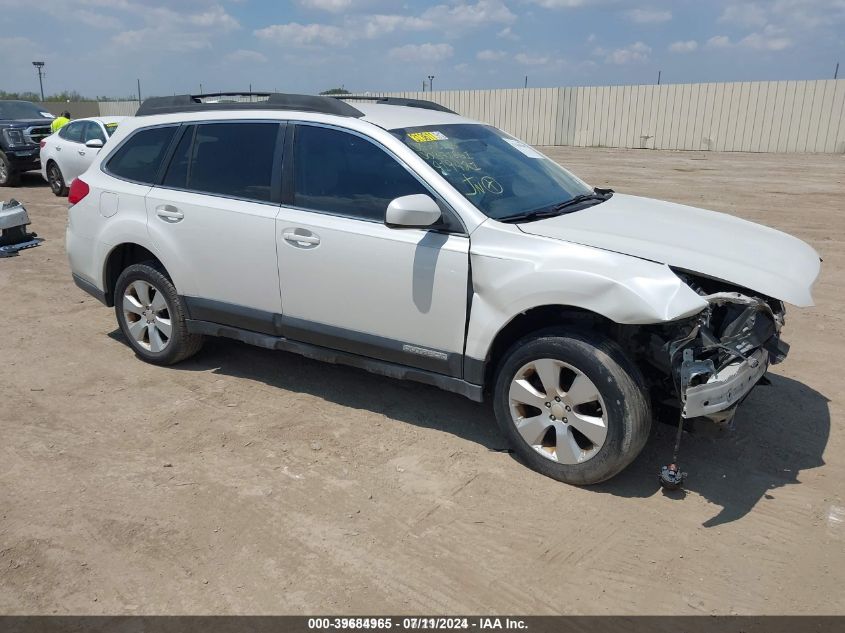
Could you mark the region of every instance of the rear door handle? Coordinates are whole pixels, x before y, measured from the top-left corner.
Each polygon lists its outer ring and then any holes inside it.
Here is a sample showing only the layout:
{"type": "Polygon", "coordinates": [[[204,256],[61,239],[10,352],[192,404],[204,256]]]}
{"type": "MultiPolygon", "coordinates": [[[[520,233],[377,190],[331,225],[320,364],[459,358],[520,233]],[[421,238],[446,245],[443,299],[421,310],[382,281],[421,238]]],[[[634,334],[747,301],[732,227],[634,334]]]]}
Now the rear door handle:
{"type": "Polygon", "coordinates": [[[82,150],[78,150],[78,154],[82,156],[84,156],[86,152],[82,150]]]}
{"type": "Polygon", "coordinates": [[[320,242],[320,237],[304,229],[285,229],[282,234],[283,238],[292,245],[302,247],[312,247],[318,245],[320,242]]]}
{"type": "Polygon", "coordinates": [[[175,207],[171,205],[164,205],[156,207],[156,214],[164,221],[170,223],[175,223],[180,221],[184,218],[184,214],[175,207]]]}

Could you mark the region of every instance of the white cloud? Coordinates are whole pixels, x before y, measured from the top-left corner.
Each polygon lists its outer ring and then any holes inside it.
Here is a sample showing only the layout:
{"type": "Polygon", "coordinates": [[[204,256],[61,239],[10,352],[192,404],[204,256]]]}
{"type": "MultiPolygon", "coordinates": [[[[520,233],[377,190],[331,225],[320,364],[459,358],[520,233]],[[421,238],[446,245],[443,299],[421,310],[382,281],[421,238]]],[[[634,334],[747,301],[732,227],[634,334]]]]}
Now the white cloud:
{"type": "Polygon", "coordinates": [[[106,15],[101,12],[94,12],[83,9],[73,11],[69,12],[68,17],[94,28],[106,30],[110,31],[114,31],[122,29],[123,25],[119,19],[113,16],[106,15]]]}
{"type": "Polygon", "coordinates": [[[225,56],[225,61],[233,63],[266,63],[268,60],[265,55],[257,51],[245,49],[239,49],[230,53],[225,56]]]}
{"type": "Polygon", "coordinates": [[[488,49],[480,51],[476,54],[476,58],[480,61],[497,61],[502,59],[506,57],[507,53],[505,51],[497,50],[492,50],[488,49]]]}
{"type": "Polygon", "coordinates": [[[705,45],[706,48],[717,49],[727,48],[732,46],[732,42],[728,36],[721,35],[717,35],[708,39],[705,45]]]}
{"type": "Polygon", "coordinates": [[[335,13],[339,13],[347,10],[351,8],[353,3],[352,0],[299,0],[300,5],[308,9],[315,9],[335,13]]]}
{"type": "Polygon", "coordinates": [[[116,31],[109,41],[114,50],[146,51],[156,53],[187,52],[212,48],[212,42],[222,34],[240,29],[240,23],[218,4],[208,4],[205,10],[182,12],[163,6],[150,6],[142,2],[130,2],[126,0],[76,0],[81,4],[98,8],[100,12],[105,8],[127,12],[135,23],[142,22],[142,26],[124,31],[116,31]]]}
{"type": "Polygon", "coordinates": [[[434,28],[434,23],[422,17],[385,14],[376,14],[348,21],[351,33],[363,33],[366,38],[376,38],[400,30],[422,31],[434,28]]]}
{"type": "Polygon", "coordinates": [[[596,4],[596,0],[530,0],[532,3],[548,9],[571,8],[576,8],[592,4],[596,4]]]}
{"type": "Polygon", "coordinates": [[[292,23],[272,25],[254,31],[255,35],[260,39],[282,45],[302,46],[323,45],[345,45],[348,40],[348,33],[343,29],[334,26],[322,24],[303,24],[292,22],[292,23]]]}
{"type": "Polygon", "coordinates": [[[512,32],[512,27],[508,26],[499,31],[496,36],[503,39],[514,40],[519,40],[519,36],[512,32]]]}
{"type": "Polygon", "coordinates": [[[688,40],[686,41],[677,41],[673,43],[669,46],[669,51],[676,53],[689,53],[694,51],[698,49],[698,42],[695,40],[688,40]]]}
{"type": "Polygon", "coordinates": [[[712,37],[706,43],[706,48],[715,49],[724,49],[739,46],[752,50],[776,52],[784,50],[793,46],[793,40],[784,34],[784,29],[771,25],[767,25],[762,31],[750,33],[737,42],[731,41],[729,37],[721,35],[712,37]]]}
{"type": "Polygon", "coordinates": [[[768,22],[767,11],[757,3],[747,3],[726,6],[718,21],[742,27],[759,27],[763,26],[768,22]]]}
{"type": "Polygon", "coordinates": [[[605,56],[605,63],[611,64],[622,65],[647,61],[652,49],[642,42],[639,41],[627,47],[614,50],[605,56]]]}
{"type": "Polygon", "coordinates": [[[743,38],[738,44],[754,50],[775,51],[780,51],[791,47],[793,43],[789,37],[785,37],[773,32],[767,27],[763,33],[757,32],[752,33],[743,38]]]}
{"type": "Polygon", "coordinates": [[[240,25],[236,19],[230,15],[219,5],[216,5],[201,13],[189,14],[185,15],[185,23],[198,27],[218,29],[224,31],[231,31],[240,28],[240,25]]]}
{"type": "Polygon", "coordinates": [[[474,4],[460,3],[449,5],[441,4],[430,8],[423,12],[421,17],[442,29],[458,29],[473,28],[490,24],[512,24],[517,18],[501,0],[479,0],[474,4]]]}
{"type": "Polygon", "coordinates": [[[375,38],[395,31],[404,30],[416,31],[429,30],[455,34],[494,24],[512,24],[517,18],[501,0],[479,0],[474,4],[462,2],[450,4],[441,4],[430,7],[418,15],[386,14],[367,15],[347,20],[350,30],[354,33],[363,32],[367,38],[375,38]]]}
{"type": "Polygon", "coordinates": [[[663,23],[672,20],[672,12],[667,10],[637,8],[627,12],[626,15],[630,21],[639,24],[648,24],[663,23]]]}
{"type": "Polygon", "coordinates": [[[552,59],[546,55],[531,55],[523,53],[519,53],[513,58],[519,63],[528,66],[540,66],[548,64],[552,59]]]}
{"type": "Polygon", "coordinates": [[[410,44],[390,49],[389,54],[390,58],[398,61],[411,63],[430,62],[439,62],[449,58],[454,54],[454,50],[451,45],[443,43],[436,44],[430,43],[425,43],[420,45],[410,44]]]}

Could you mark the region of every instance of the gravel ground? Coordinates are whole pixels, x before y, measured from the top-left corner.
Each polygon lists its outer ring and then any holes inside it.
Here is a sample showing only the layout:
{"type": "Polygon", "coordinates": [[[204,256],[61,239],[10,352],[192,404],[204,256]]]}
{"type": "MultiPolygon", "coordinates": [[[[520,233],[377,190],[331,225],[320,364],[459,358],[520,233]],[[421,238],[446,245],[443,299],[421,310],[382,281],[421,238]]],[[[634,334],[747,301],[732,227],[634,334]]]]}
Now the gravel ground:
{"type": "Polygon", "coordinates": [[[757,388],[739,411],[736,431],[716,437],[694,435],[684,440],[683,458],[690,477],[684,497],[664,495],[655,474],[671,453],[672,431],[661,425],[636,463],[612,481],[590,489],[567,486],[531,472],[505,451],[489,408],[441,391],[224,340],[211,341],[199,356],[175,368],[161,368],[138,362],[122,339],[112,313],[72,285],[64,251],[65,205],[32,173],[19,190],[0,189],[0,196],[24,201],[44,244],[0,265],[0,613],[161,613],[244,614],[345,612],[354,613],[724,614],[845,613],[845,446],[841,357],[845,350],[845,249],[845,157],[546,148],[549,154],[595,185],[724,211],[793,233],[812,244],[826,260],[816,290],[817,308],[790,310],[785,337],[792,346],[790,358],[771,372],[772,386],[757,388]]]}

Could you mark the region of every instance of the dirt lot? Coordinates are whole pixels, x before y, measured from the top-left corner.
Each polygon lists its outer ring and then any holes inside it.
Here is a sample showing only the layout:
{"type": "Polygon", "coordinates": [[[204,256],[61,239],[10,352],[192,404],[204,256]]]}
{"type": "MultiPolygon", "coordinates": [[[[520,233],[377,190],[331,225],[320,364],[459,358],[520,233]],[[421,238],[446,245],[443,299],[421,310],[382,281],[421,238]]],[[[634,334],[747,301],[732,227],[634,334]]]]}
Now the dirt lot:
{"type": "Polygon", "coordinates": [[[845,447],[842,357],[845,352],[845,207],[845,157],[683,153],[555,148],[548,152],[595,185],[726,211],[788,231],[810,242],[826,260],[815,292],[818,308],[790,311],[786,333],[793,353],[772,372],[772,386],[758,388],[739,411],[736,431],[723,437],[687,436],[683,449],[690,480],[685,498],[663,495],[655,473],[671,452],[672,430],[661,426],[633,467],[605,485],[580,490],[536,475],[507,454],[488,408],[437,390],[222,340],[210,342],[200,356],[175,368],[159,368],[136,361],[116,328],[114,314],[73,286],[64,254],[65,206],[32,174],[20,189],[0,191],[24,201],[45,244],[0,263],[0,613],[478,613],[489,612],[561,614],[845,613],[845,447]]]}

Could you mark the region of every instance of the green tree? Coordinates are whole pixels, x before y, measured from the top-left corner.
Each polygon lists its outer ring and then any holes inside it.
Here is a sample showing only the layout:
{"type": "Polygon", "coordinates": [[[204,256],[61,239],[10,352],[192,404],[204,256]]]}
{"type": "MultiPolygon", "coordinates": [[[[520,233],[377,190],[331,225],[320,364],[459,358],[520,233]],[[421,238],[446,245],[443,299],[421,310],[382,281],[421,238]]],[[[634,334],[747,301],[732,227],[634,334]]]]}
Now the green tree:
{"type": "Polygon", "coordinates": [[[334,88],[320,92],[319,95],[346,95],[353,94],[347,90],[343,87],[334,88]]]}

